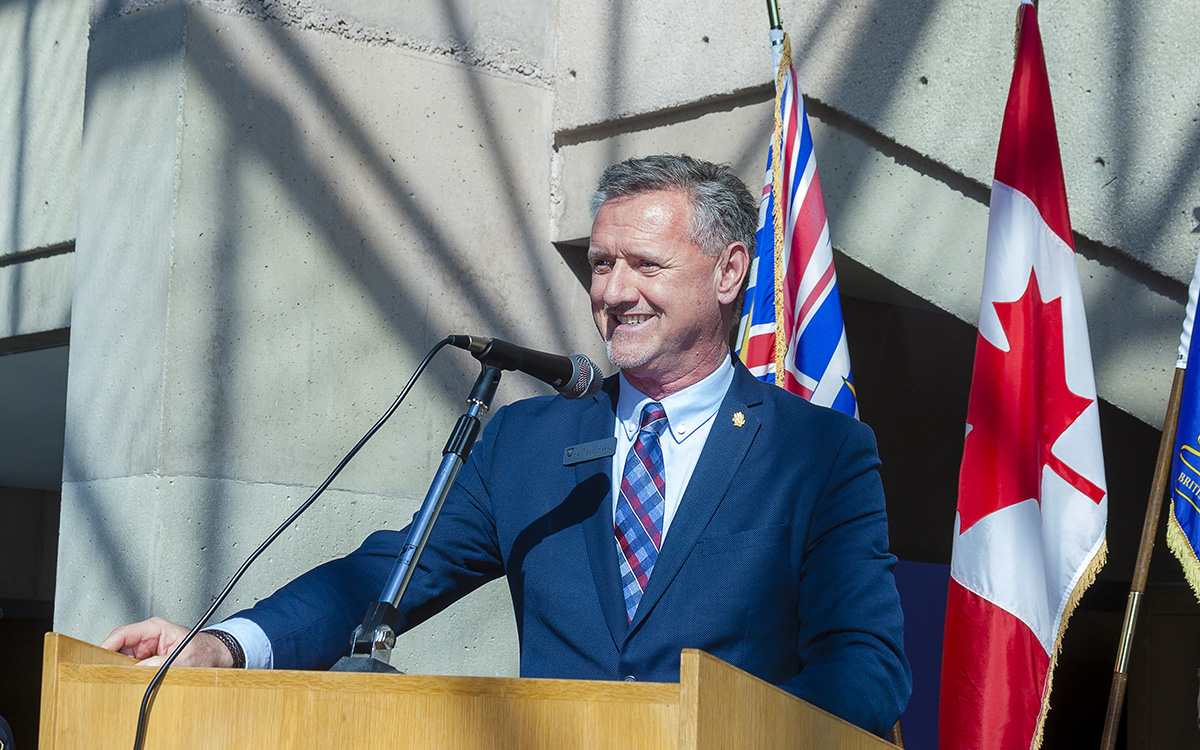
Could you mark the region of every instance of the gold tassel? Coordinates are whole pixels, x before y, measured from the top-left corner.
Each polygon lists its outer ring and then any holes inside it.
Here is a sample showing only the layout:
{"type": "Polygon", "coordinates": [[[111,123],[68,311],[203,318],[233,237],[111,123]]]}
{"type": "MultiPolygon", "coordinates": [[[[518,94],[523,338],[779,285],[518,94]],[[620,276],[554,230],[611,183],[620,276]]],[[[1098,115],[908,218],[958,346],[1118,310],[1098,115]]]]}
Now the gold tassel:
{"type": "Polygon", "coordinates": [[[1177,521],[1174,511],[1174,500],[1172,499],[1169,510],[1167,525],[1167,540],[1168,546],[1181,563],[1185,577],[1198,601],[1200,601],[1200,562],[1186,535],[1177,521]]]}
{"type": "Polygon", "coordinates": [[[1107,555],[1107,540],[1103,539],[1100,548],[1087,567],[1072,592],[1065,607],[1053,648],[1034,739],[1031,750],[1038,750],[1042,744],[1045,720],[1049,709],[1049,701],[1055,669],[1068,622],[1084,593],[1094,582],[1098,573],[1105,563],[1107,555]]]}
{"type": "Polygon", "coordinates": [[[784,86],[784,79],[791,65],[791,51],[790,38],[785,32],[780,63],[777,71],[773,141],[774,157],[772,161],[772,188],[774,204],[773,224],[775,240],[774,266],[775,338],[774,356],[775,366],[775,384],[781,387],[786,387],[785,361],[786,351],[786,333],[783,329],[784,323],[783,259],[786,249],[783,245],[784,237],[784,218],[781,210],[784,187],[782,180],[782,167],[784,138],[781,102],[784,86]]]}

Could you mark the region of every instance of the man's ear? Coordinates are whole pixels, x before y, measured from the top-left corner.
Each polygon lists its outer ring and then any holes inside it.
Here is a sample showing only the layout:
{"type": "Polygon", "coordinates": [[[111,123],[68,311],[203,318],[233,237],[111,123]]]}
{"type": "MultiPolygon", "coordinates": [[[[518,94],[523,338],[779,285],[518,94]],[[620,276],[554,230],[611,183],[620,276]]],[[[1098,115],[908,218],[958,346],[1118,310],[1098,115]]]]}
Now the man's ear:
{"type": "Polygon", "coordinates": [[[745,244],[741,242],[733,242],[726,246],[720,256],[715,271],[717,275],[716,284],[718,300],[721,305],[731,305],[737,298],[749,269],[749,253],[745,244]]]}

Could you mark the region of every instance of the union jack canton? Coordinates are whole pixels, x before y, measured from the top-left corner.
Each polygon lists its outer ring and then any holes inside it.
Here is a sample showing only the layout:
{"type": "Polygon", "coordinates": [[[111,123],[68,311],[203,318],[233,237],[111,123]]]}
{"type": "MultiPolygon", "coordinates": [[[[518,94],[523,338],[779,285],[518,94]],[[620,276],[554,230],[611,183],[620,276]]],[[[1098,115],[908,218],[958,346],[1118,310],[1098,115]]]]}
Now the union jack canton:
{"type": "Polygon", "coordinates": [[[738,337],[737,352],[750,371],[762,381],[775,383],[817,404],[859,416],[841,308],[828,225],[806,111],[791,61],[790,42],[782,31],[772,30],[772,46],[779,59],[775,118],[756,235],[756,251],[738,337]],[[778,383],[777,372],[783,369],[783,383],[778,383]],[[777,153],[784,154],[777,166],[774,159],[777,153]]]}

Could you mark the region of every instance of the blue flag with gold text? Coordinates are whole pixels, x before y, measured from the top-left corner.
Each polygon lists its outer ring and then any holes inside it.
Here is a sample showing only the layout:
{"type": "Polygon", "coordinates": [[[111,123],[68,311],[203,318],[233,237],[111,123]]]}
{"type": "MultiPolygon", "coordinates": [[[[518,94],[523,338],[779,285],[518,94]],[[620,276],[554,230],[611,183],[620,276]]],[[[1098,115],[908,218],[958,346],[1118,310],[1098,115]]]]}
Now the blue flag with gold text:
{"type": "Polygon", "coordinates": [[[1191,339],[1200,289],[1200,254],[1198,254],[1196,271],[1191,282],[1176,368],[1185,368],[1172,467],[1171,500],[1167,534],[1168,545],[1182,564],[1185,575],[1196,597],[1200,598],[1200,562],[1197,557],[1197,550],[1200,546],[1200,356],[1193,367],[1187,367],[1191,339]]]}

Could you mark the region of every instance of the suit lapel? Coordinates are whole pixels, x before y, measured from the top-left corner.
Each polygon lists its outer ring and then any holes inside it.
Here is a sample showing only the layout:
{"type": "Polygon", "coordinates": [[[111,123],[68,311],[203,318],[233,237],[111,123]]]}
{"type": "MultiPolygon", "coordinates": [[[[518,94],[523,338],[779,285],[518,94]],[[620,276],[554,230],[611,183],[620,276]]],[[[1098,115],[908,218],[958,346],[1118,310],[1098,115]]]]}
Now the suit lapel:
{"type": "Polygon", "coordinates": [[[753,408],[763,401],[753,388],[759,383],[735,360],[735,377],[722,403],[684,495],[666,536],[646,589],[627,631],[632,634],[655,606],[692,551],[727,492],[744,460],[762,423],[753,408]]]}
{"type": "MultiPolygon", "coordinates": [[[[587,507],[595,506],[596,510],[582,522],[591,571],[603,614],[615,645],[619,648],[625,639],[628,625],[623,597],[620,586],[620,574],[614,538],[611,496],[613,458],[609,456],[575,465],[577,486],[583,486],[586,480],[600,473],[605,477],[604,483],[594,482],[598,493],[604,497],[586,497],[587,507]]],[[[579,444],[614,436],[618,378],[612,377],[605,384],[604,391],[595,397],[581,416],[578,437],[579,444]]]]}

